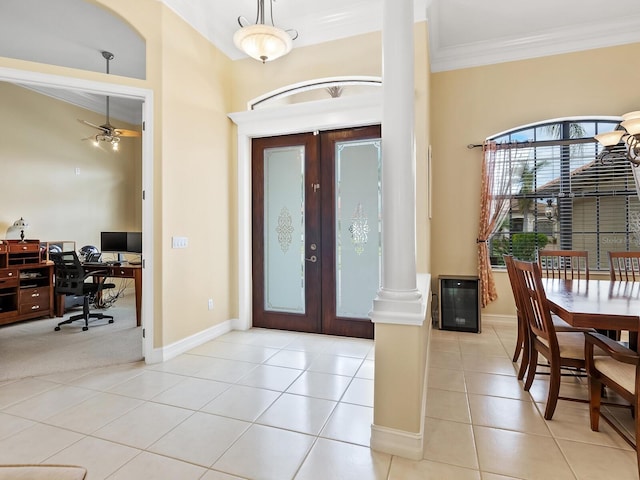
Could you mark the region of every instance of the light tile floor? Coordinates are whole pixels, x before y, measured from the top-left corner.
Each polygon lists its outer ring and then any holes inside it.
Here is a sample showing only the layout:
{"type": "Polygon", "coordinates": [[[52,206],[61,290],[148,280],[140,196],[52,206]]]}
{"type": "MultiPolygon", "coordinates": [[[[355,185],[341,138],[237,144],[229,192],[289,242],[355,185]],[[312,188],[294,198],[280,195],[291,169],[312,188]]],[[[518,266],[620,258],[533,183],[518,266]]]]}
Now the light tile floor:
{"type": "MultiPolygon", "coordinates": [[[[216,480],[249,479],[343,480],[506,479],[638,479],[635,454],[604,421],[599,432],[590,431],[586,404],[560,401],[552,422],[542,419],[548,379],[538,376],[529,395],[515,377],[517,366],[510,362],[516,335],[512,325],[485,325],[482,335],[434,330],[431,337],[428,399],[425,422],[424,461],[413,461],[369,450],[373,397],[374,346],[371,341],[258,329],[227,334],[161,365],[146,365],[142,363],[63,373],[0,383],[0,463],[69,463],[87,466],[90,479],[216,480]]],[[[582,379],[565,379],[561,394],[586,397],[586,387],[582,379]]],[[[621,426],[632,432],[633,422],[627,410],[614,412],[621,426]]]]}

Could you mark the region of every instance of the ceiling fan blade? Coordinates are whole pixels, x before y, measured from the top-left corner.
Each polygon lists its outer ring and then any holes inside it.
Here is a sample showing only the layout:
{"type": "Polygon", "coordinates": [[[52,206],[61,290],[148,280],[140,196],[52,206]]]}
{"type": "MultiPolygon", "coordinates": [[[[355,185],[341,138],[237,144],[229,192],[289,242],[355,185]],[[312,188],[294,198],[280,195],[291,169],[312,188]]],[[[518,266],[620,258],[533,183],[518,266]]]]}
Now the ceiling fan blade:
{"type": "Polygon", "coordinates": [[[115,130],[114,128],[114,132],[117,136],[124,137],[139,137],[141,136],[141,132],[136,131],[132,130],[122,129],[116,128],[115,130]]]}
{"type": "Polygon", "coordinates": [[[106,127],[93,124],[85,120],[79,119],[77,119],[79,122],[87,125],[100,130],[106,133],[107,132],[110,130],[106,128],[106,127]]]}

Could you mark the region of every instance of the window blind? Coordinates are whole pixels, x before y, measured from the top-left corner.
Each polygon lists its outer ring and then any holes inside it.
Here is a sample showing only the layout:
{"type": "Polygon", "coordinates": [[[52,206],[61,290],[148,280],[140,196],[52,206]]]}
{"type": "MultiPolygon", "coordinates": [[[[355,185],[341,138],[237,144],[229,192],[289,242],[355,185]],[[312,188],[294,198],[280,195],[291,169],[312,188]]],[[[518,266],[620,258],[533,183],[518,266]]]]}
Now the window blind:
{"type": "Polygon", "coordinates": [[[497,143],[498,168],[508,169],[512,172],[509,205],[499,229],[492,238],[490,248],[493,265],[503,265],[502,254],[508,253],[525,260],[535,260],[537,250],[544,248],[553,249],[588,250],[590,270],[608,270],[608,251],[629,251],[640,250],[640,206],[631,164],[621,156],[611,163],[603,163],[597,157],[601,148],[593,139],[594,134],[614,130],[618,121],[583,119],[540,124],[504,133],[491,139],[497,143]]]}

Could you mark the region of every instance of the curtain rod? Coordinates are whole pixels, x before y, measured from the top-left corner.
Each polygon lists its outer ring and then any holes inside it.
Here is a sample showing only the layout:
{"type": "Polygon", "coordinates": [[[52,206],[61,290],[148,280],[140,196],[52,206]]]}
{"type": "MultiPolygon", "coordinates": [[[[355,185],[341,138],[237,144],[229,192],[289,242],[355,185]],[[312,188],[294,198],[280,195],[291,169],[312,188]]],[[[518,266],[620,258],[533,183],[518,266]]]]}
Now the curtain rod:
{"type": "MultiPolygon", "coordinates": [[[[583,138],[562,140],[552,140],[530,141],[503,143],[497,143],[496,146],[498,149],[505,148],[520,148],[527,147],[550,146],[557,146],[587,143],[596,143],[596,140],[592,136],[587,138],[583,138]]],[[[471,149],[483,147],[483,144],[468,144],[466,148],[471,149]]]]}

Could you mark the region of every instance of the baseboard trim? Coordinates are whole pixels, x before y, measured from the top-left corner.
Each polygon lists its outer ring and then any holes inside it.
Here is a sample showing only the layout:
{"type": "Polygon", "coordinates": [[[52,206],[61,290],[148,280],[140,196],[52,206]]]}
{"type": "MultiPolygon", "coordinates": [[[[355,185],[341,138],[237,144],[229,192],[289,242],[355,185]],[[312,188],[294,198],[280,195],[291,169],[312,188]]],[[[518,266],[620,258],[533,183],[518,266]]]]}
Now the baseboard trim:
{"type": "Polygon", "coordinates": [[[413,460],[421,460],[423,457],[423,427],[421,427],[421,431],[417,433],[408,432],[389,428],[372,424],[371,427],[371,442],[370,440],[371,449],[393,455],[399,456],[413,460]]]}
{"type": "Polygon", "coordinates": [[[493,314],[482,314],[482,322],[486,324],[509,325],[513,326],[517,325],[517,319],[515,315],[493,314]]]}
{"type": "Polygon", "coordinates": [[[229,319],[231,325],[231,329],[234,330],[247,330],[252,327],[246,323],[248,322],[241,322],[239,318],[229,319]]]}
{"type": "Polygon", "coordinates": [[[145,355],[145,362],[149,364],[164,362],[218,337],[232,330],[232,324],[233,320],[228,320],[193,335],[185,338],[167,346],[159,348],[154,348],[150,355],[145,355]]]}

